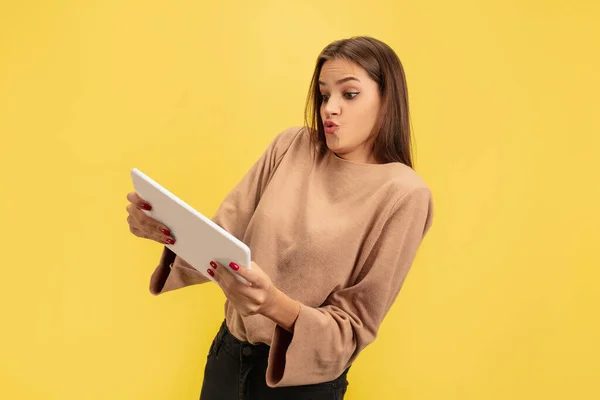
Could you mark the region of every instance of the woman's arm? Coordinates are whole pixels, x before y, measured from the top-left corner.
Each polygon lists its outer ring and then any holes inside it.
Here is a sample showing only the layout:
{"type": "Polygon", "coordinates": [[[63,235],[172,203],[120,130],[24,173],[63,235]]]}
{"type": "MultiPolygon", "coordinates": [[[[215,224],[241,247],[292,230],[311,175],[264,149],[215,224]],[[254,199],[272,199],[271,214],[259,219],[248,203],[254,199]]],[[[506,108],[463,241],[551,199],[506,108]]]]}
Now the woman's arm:
{"type": "Polygon", "coordinates": [[[214,262],[209,270],[233,307],[244,317],[261,313],[276,323],[267,370],[267,384],[272,387],[309,384],[333,380],[339,376],[365,347],[374,340],[379,326],[398,294],[423,238],[431,226],[432,216],[432,204],[429,189],[416,189],[397,202],[366,262],[361,267],[361,274],[353,285],[331,294],[325,304],[317,308],[305,306],[283,294],[257,264],[253,262],[250,269],[242,268],[233,263],[226,267],[214,262]],[[224,268],[229,268],[247,280],[248,284],[241,282],[224,268]]]}
{"type": "MultiPolygon", "coordinates": [[[[267,185],[281,160],[302,128],[295,127],[289,128],[278,134],[265,151],[241,180],[228,194],[223,201],[212,219],[217,224],[237,238],[242,240],[250,220],[267,185]]],[[[155,269],[151,277],[150,288],[151,293],[156,295],[188,286],[209,281],[184,260],[176,256],[168,248],[164,248],[159,264],[155,269]],[[170,267],[173,262],[172,270],[170,267]]]]}
{"type": "Polygon", "coordinates": [[[300,303],[286,295],[273,285],[272,286],[271,293],[269,297],[270,300],[260,313],[271,320],[280,327],[291,333],[293,332],[294,326],[300,311],[300,303]]]}
{"type": "MultiPolygon", "coordinates": [[[[351,364],[360,352],[375,339],[379,326],[399,293],[421,242],[431,225],[432,217],[432,202],[428,188],[420,188],[409,193],[397,202],[365,264],[361,266],[361,274],[353,284],[330,295],[325,304],[317,308],[301,305],[291,332],[289,326],[277,325],[272,342],[267,373],[267,384],[272,387],[311,384],[335,379],[351,364]]],[[[294,314],[287,310],[287,301],[283,301],[279,306],[276,301],[269,315],[278,316],[286,325],[294,314]]]]}

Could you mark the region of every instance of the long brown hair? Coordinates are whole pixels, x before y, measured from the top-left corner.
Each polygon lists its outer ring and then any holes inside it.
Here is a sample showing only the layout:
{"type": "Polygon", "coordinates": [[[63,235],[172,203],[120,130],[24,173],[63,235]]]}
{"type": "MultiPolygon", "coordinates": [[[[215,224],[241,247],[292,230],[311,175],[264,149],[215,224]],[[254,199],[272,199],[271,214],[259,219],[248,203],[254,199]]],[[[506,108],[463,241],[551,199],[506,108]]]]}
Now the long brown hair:
{"type": "Polygon", "coordinates": [[[402,64],[396,53],[386,44],[374,38],[365,36],[359,36],[333,42],[324,48],[318,57],[312,78],[306,103],[305,116],[305,124],[309,129],[312,141],[318,154],[323,155],[327,150],[324,128],[320,112],[322,100],[318,82],[322,67],[326,61],[336,59],[344,59],[355,63],[365,69],[370,77],[378,84],[381,98],[381,108],[371,135],[376,136],[373,149],[374,156],[379,163],[400,162],[412,168],[412,146],[406,78],[402,64]]]}

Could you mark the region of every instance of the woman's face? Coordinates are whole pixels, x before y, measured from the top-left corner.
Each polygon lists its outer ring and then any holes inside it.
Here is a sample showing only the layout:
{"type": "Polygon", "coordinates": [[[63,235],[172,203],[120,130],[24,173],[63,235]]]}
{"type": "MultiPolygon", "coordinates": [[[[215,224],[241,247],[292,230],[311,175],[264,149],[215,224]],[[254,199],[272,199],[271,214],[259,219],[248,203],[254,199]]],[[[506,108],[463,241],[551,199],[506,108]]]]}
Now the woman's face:
{"type": "Polygon", "coordinates": [[[374,137],[369,139],[372,130],[380,110],[380,95],[377,83],[371,79],[363,68],[353,62],[341,59],[327,60],[323,65],[320,73],[319,82],[320,91],[323,97],[320,113],[324,124],[326,141],[328,148],[340,157],[350,161],[362,163],[376,163],[372,153],[374,137]]]}

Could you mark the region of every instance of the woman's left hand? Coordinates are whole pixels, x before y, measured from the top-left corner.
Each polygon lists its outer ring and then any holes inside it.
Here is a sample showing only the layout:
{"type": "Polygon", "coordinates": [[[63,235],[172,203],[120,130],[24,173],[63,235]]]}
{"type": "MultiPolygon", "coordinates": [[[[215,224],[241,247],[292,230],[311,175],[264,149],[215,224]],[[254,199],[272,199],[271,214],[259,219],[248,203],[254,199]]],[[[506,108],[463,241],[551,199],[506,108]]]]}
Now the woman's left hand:
{"type": "Polygon", "coordinates": [[[244,317],[251,316],[251,315],[268,313],[269,308],[273,307],[277,290],[268,275],[254,262],[251,263],[251,269],[249,270],[243,266],[232,263],[227,267],[213,261],[208,269],[209,273],[213,276],[232,306],[244,317]],[[242,282],[235,277],[235,273],[248,281],[248,285],[242,282]],[[226,272],[225,267],[231,270],[226,272]]]}

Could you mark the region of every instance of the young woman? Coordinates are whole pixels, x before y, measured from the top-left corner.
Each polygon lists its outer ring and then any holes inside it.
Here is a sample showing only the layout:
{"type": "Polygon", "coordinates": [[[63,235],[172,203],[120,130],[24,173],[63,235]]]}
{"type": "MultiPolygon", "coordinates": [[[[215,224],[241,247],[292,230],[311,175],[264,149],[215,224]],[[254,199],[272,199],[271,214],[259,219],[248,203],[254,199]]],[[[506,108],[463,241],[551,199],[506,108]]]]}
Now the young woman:
{"type": "MultiPolygon", "coordinates": [[[[371,37],[356,37],[330,43],[319,56],[311,83],[306,112],[306,126],[289,128],[277,135],[261,157],[223,201],[213,220],[249,246],[254,257],[250,271],[236,264],[222,265],[212,262],[206,267],[226,295],[225,319],[210,348],[201,395],[201,400],[230,399],[342,399],[348,384],[346,377],[349,368],[363,349],[375,339],[379,327],[399,292],[422,240],[432,224],[432,197],[427,185],[412,168],[408,97],[403,67],[395,52],[387,45],[371,37]],[[250,285],[242,284],[233,274],[244,276],[250,285]]],[[[165,246],[160,262],[151,277],[150,290],[155,295],[208,281],[205,277],[165,246]]],[[[147,217],[141,210],[152,208],[134,192],[129,194],[128,220],[132,234],[164,243],[175,242],[167,227],[147,217]]]]}

